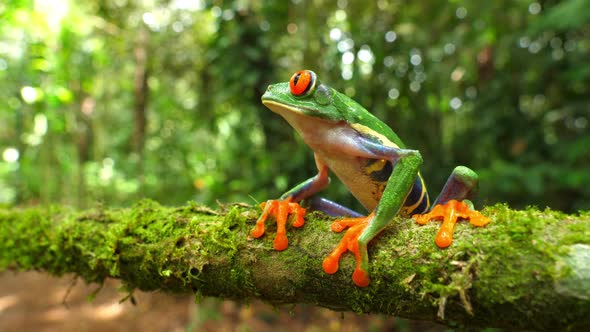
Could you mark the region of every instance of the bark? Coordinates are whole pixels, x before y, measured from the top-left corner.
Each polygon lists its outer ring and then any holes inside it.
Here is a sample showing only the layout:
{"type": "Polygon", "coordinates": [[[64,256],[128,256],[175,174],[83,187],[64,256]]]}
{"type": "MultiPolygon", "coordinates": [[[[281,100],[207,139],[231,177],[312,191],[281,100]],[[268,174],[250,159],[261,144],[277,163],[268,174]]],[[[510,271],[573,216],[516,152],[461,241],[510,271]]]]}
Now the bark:
{"type": "Polygon", "coordinates": [[[106,278],[120,278],[129,289],[156,290],[174,293],[194,293],[198,296],[212,296],[242,300],[258,298],[274,304],[310,303],[338,310],[395,315],[408,318],[441,322],[450,326],[479,327],[498,327],[533,330],[587,330],[590,326],[590,212],[568,215],[556,211],[531,209],[516,212],[503,205],[488,207],[482,212],[491,217],[492,222],[484,228],[474,228],[464,221],[456,226],[454,243],[443,251],[432,243],[439,224],[419,226],[409,219],[398,218],[370,245],[371,283],[367,288],[357,288],[350,279],[355,259],[346,254],[336,275],[327,275],[322,271],[321,262],[343,235],[329,231],[330,218],[318,213],[308,214],[304,228],[288,230],[290,245],[283,253],[272,250],[275,227],[268,222],[267,233],[262,239],[251,239],[248,234],[259,214],[257,209],[236,204],[221,212],[191,203],[181,207],[165,207],[151,201],[142,201],[131,208],[119,209],[100,207],[82,212],[62,207],[41,207],[0,209],[0,269],[42,270],[55,275],[73,272],[88,282],[102,283],[106,278]]]}
{"type": "Polygon", "coordinates": [[[141,160],[143,157],[147,124],[147,109],[149,89],[148,84],[149,71],[148,68],[148,28],[142,25],[138,32],[136,44],[134,51],[135,66],[134,83],[134,128],[132,141],[134,150],[138,155],[141,160]]]}

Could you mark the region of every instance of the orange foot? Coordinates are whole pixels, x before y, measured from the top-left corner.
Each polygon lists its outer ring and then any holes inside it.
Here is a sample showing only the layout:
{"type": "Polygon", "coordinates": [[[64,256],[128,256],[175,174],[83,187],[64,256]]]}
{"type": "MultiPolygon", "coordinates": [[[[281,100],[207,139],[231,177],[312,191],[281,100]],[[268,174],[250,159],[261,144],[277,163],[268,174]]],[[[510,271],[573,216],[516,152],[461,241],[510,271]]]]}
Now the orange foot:
{"type": "Polygon", "coordinates": [[[490,222],[490,219],[482,215],[479,211],[471,210],[469,206],[466,203],[455,200],[451,200],[443,205],[437,205],[428,213],[421,215],[412,215],[418,224],[424,225],[432,220],[444,220],[435,238],[435,243],[441,248],[446,248],[452,243],[454,226],[459,218],[465,219],[469,219],[472,225],[480,227],[484,226],[490,222]]]}
{"type": "Polygon", "coordinates": [[[358,238],[369,223],[369,222],[373,217],[373,212],[367,217],[341,219],[332,223],[331,228],[333,232],[341,232],[347,228],[349,228],[338,245],[324,260],[322,265],[325,272],[329,274],[333,274],[337,272],[341,255],[348,251],[352,252],[355,256],[356,262],[356,267],[352,277],[355,284],[360,287],[366,287],[370,283],[367,267],[368,262],[362,262],[362,258],[359,249],[358,238]]]}
{"type": "Polygon", "coordinates": [[[264,211],[258,220],[254,229],[252,230],[251,235],[255,238],[261,237],[265,231],[265,222],[270,214],[274,217],[277,223],[277,232],[273,244],[274,249],[280,251],[285,250],[288,246],[288,240],[286,234],[286,223],[289,215],[294,213],[296,218],[292,224],[296,228],[304,226],[304,217],[306,210],[297,203],[292,202],[290,197],[284,200],[269,200],[260,204],[260,206],[264,211]]]}

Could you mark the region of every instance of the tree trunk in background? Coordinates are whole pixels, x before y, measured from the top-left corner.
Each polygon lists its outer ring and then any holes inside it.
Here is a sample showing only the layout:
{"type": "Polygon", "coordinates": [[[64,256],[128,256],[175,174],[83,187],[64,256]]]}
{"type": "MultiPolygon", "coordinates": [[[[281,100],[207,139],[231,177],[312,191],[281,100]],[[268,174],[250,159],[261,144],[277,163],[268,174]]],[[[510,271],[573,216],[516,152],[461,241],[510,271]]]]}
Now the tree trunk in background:
{"type": "Polygon", "coordinates": [[[76,200],[79,207],[85,207],[88,203],[86,188],[86,180],[84,170],[85,165],[91,158],[91,153],[94,141],[94,133],[92,121],[92,115],[94,112],[96,105],[95,101],[91,96],[86,96],[82,98],[80,105],[80,111],[77,117],[77,147],[78,153],[77,196],[76,200]]]}
{"type": "Polygon", "coordinates": [[[140,185],[143,185],[143,175],[144,153],[145,140],[147,123],[147,108],[149,93],[147,81],[149,76],[148,61],[148,41],[149,35],[146,27],[142,25],[138,32],[136,44],[134,51],[135,64],[134,87],[134,128],[132,140],[133,150],[137,155],[137,175],[140,180],[140,185]]]}

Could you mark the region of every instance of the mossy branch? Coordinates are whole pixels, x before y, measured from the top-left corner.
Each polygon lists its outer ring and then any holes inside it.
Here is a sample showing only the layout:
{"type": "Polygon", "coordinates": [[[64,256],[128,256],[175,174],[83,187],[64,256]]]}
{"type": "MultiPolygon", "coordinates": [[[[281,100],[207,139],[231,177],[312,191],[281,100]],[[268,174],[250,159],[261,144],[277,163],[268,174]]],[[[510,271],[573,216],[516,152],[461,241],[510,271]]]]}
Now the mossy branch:
{"type": "Polygon", "coordinates": [[[108,277],[122,279],[129,289],[156,290],[245,300],[259,298],[271,303],[310,303],[339,310],[395,315],[410,318],[436,321],[450,325],[502,327],[541,330],[590,329],[590,213],[570,215],[548,210],[514,211],[503,205],[486,208],[483,213],[491,217],[492,222],[484,228],[475,228],[466,223],[457,224],[453,246],[443,250],[434,245],[433,240],[438,224],[419,226],[407,219],[398,218],[370,246],[372,284],[366,288],[355,287],[351,279],[354,261],[350,254],[342,260],[340,271],[331,276],[322,271],[321,262],[343,235],[329,231],[330,218],[318,213],[308,214],[305,228],[289,231],[290,247],[281,253],[272,249],[273,226],[269,225],[266,236],[257,241],[247,236],[259,213],[255,208],[234,205],[226,212],[219,213],[193,204],[178,208],[165,207],[151,201],[143,201],[128,209],[97,208],[86,211],[76,211],[60,207],[15,209],[0,209],[0,269],[41,270],[56,275],[72,272],[89,282],[102,282],[108,277]]]}

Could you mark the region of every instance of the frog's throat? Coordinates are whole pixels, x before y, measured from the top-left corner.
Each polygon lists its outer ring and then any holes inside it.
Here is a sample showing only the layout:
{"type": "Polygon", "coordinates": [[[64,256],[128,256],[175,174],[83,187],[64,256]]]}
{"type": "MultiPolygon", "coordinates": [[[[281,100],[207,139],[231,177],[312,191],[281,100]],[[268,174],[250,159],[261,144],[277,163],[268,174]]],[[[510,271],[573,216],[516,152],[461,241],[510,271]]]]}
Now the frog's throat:
{"type": "Polygon", "coordinates": [[[324,133],[330,130],[334,130],[334,127],[338,127],[342,126],[341,121],[323,118],[320,114],[315,114],[315,111],[300,107],[294,106],[271,100],[264,100],[263,104],[271,110],[284,118],[304,139],[311,148],[318,138],[319,140],[318,133],[324,133]],[[307,139],[313,139],[310,141],[307,139]]]}

